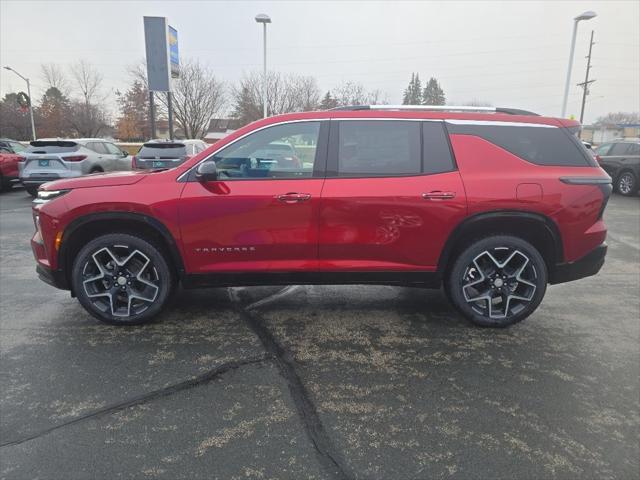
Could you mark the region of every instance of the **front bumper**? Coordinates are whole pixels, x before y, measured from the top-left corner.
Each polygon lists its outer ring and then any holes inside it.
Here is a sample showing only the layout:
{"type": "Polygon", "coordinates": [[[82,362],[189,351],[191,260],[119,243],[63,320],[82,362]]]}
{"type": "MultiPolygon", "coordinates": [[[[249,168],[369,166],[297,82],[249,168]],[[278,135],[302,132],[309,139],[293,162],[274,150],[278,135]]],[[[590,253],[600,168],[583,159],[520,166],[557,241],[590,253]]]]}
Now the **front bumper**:
{"type": "Polygon", "coordinates": [[[46,283],[55,287],[59,289],[66,290],[70,290],[66,277],[62,271],[58,270],[53,270],[42,265],[39,263],[36,267],[36,272],[39,278],[46,283]]]}
{"type": "Polygon", "coordinates": [[[549,284],[554,284],[563,283],[583,278],[597,274],[604,264],[608,247],[606,243],[603,243],[578,260],[569,263],[559,264],[550,272],[549,279],[549,284]]]}

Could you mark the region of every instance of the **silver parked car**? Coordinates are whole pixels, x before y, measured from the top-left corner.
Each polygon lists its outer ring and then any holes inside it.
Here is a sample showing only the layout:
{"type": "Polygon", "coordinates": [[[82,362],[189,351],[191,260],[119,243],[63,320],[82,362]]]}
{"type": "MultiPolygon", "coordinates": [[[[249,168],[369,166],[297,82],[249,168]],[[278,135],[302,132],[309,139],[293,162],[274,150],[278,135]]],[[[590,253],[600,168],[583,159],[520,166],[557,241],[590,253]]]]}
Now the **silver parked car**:
{"type": "Polygon", "coordinates": [[[132,169],[163,169],[176,167],[191,157],[205,150],[208,146],[204,141],[195,139],[188,139],[184,140],[151,140],[145,143],[133,158],[132,169]]]}
{"type": "Polygon", "coordinates": [[[131,169],[131,158],[128,153],[122,150],[112,143],[98,138],[86,138],[82,139],[42,139],[30,142],[30,146],[21,154],[26,158],[20,165],[20,180],[29,194],[35,196],[40,185],[47,182],[62,178],[76,177],[92,173],[116,171],[131,169]]]}

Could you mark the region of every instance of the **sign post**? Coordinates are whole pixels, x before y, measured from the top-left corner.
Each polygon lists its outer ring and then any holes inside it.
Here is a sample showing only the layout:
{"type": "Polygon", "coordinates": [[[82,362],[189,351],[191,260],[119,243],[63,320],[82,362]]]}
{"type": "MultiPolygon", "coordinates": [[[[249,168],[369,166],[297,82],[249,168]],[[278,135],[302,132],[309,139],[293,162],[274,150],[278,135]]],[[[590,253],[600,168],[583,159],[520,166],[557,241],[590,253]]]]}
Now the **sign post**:
{"type": "Polygon", "coordinates": [[[153,103],[153,92],[165,92],[167,96],[169,131],[170,139],[173,139],[173,114],[171,94],[171,79],[179,77],[179,63],[178,34],[176,29],[169,26],[166,17],[148,17],[144,16],[145,43],[148,87],[150,94],[150,111],[152,131],[152,137],[155,137],[155,109],[153,103]]]}

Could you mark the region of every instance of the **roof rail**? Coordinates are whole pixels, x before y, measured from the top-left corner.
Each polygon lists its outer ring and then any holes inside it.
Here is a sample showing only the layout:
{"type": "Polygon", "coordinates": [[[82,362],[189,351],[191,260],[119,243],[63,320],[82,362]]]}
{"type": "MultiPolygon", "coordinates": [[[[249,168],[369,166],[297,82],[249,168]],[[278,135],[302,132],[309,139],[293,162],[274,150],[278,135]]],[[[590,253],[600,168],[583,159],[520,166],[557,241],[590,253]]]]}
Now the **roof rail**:
{"type": "Polygon", "coordinates": [[[332,110],[354,111],[369,110],[401,110],[418,111],[422,110],[429,111],[466,112],[502,113],[514,115],[533,115],[538,116],[537,113],[519,109],[495,107],[475,106],[451,106],[447,105],[443,106],[439,105],[436,106],[432,105],[355,105],[353,106],[345,106],[333,108],[332,110]]]}

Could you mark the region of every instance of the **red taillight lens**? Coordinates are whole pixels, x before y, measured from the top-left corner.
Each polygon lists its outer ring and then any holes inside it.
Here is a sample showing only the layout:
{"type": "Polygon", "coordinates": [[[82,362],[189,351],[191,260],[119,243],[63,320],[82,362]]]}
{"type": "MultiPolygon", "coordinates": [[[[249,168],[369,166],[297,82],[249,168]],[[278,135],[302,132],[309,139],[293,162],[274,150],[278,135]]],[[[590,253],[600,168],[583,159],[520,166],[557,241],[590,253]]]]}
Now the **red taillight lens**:
{"type": "Polygon", "coordinates": [[[78,155],[74,156],[70,156],[64,157],[63,158],[64,161],[73,162],[78,162],[83,160],[87,158],[86,155],[78,155]]]}
{"type": "Polygon", "coordinates": [[[138,168],[137,167],[136,160],[137,162],[137,158],[134,154],[134,156],[132,156],[131,164],[131,168],[134,169],[138,168]]]}

